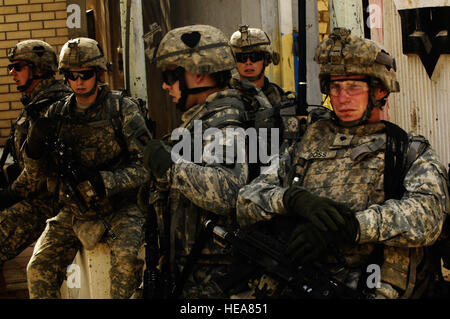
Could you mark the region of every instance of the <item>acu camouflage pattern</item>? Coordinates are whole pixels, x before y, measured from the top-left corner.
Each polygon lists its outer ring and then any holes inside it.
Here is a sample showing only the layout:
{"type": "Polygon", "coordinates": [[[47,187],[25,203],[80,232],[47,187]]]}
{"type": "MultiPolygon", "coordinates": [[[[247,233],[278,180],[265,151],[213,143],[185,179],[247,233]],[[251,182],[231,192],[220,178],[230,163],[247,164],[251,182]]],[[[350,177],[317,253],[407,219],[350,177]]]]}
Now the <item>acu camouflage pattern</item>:
{"type": "MultiPolygon", "coordinates": [[[[227,160],[223,157],[223,163],[206,164],[204,157],[201,164],[197,164],[181,159],[172,166],[168,173],[169,181],[168,209],[171,220],[171,257],[174,262],[172,266],[172,272],[181,272],[196,240],[205,218],[212,215],[219,225],[235,225],[235,206],[238,190],[248,182],[248,165],[244,163],[236,163],[236,159],[231,158],[233,164],[226,164],[227,160]]],[[[244,109],[229,102],[231,98],[239,101],[241,95],[235,90],[229,89],[209,95],[205,103],[191,108],[182,115],[183,122],[181,126],[193,133],[195,120],[203,120],[203,133],[207,128],[216,127],[222,132],[224,139],[220,141],[220,145],[245,145],[244,129],[238,130],[233,135],[225,133],[227,128],[242,128],[245,118],[244,109]]],[[[217,245],[211,236],[208,236],[198,259],[195,261],[193,271],[188,278],[182,294],[187,298],[221,298],[225,297],[214,281],[215,277],[228,271],[232,261],[229,251],[217,245]]],[[[212,141],[203,140],[203,151],[212,141]]],[[[218,156],[227,156],[222,154],[214,154],[218,156]]]]}
{"type": "MultiPolygon", "coordinates": [[[[337,278],[353,286],[361,273],[366,271],[362,267],[368,263],[370,255],[378,245],[384,248],[385,260],[382,266],[382,289],[377,289],[377,297],[395,298],[398,294],[390,284],[404,290],[407,285],[410,256],[415,255],[420,260],[422,252],[420,247],[433,244],[439,236],[443,223],[448,200],[445,195],[445,170],[432,149],[427,149],[411,166],[404,180],[406,191],[402,199],[385,201],[383,179],[386,138],[384,131],[384,124],[378,123],[349,127],[340,127],[330,120],[319,120],[309,126],[301,141],[281,158],[278,174],[261,176],[252,183],[242,188],[239,194],[237,206],[237,216],[240,226],[264,219],[268,219],[275,214],[288,214],[283,204],[283,195],[288,186],[294,181],[312,193],[344,203],[354,211],[360,225],[360,232],[358,236],[358,245],[337,247],[349,266],[335,274],[337,278]]],[[[337,272],[340,265],[334,256],[324,256],[321,260],[332,272],[337,272]]]]}
{"type": "Polygon", "coordinates": [[[26,101],[24,108],[14,124],[13,125],[11,131],[12,137],[14,141],[14,147],[11,153],[14,159],[20,166],[23,170],[24,167],[22,151],[22,146],[26,139],[30,125],[30,121],[36,118],[41,117],[45,114],[51,104],[62,99],[72,92],[69,88],[53,78],[45,79],[39,82],[33,89],[29,96],[23,96],[22,101],[26,101]]]}
{"type": "MultiPolygon", "coordinates": [[[[112,298],[129,298],[138,286],[143,263],[138,257],[138,252],[143,243],[143,231],[144,217],[135,202],[137,188],[148,180],[147,173],[142,164],[142,145],[137,142],[138,123],[145,123],[141,116],[137,105],[129,99],[109,90],[106,84],[98,88],[100,89],[97,99],[84,113],[76,113],[74,109],[76,106],[74,93],[66,99],[53,105],[49,110],[47,116],[59,121],[58,136],[70,144],[75,154],[79,154],[79,160],[84,166],[99,169],[106,189],[106,194],[113,207],[112,211],[104,217],[110,224],[113,231],[117,235],[117,240],[111,240],[109,236],[105,237],[111,249],[111,269],[110,273],[112,298]],[[121,143],[115,133],[112,118],[114,108],[118,108],[124,145],[121,143]]],[[[76,203],[65,195],[64,188],[50,170],[51,161],[44,162],[30,160],[25,163],[30,182],[35,182],[42,178],[47,180],[48,189],[59,193],[61,209],[55,218],[48,220],[46,228],[39,240],[28,267],[28,274],[30,298],[52,298],[58,296],[60,286],[65,275],[65,269],[71,262],[82,243],[86,243],[86,248],[94,247],[97,241],[101,239],[105,229],[100,220],[89,216],[88,218],[80,212],[76,203]]]]}
{"type": "Polygon", "coordinates": [[[108,72],[109,64],[99,44],[96,40],[88,38],[80,37],[81,38],[72,39],[65,43],[61,50],[59,58],[59,70],[61,71],[80,68],[98,68],[108,72]]]}
{"type": "Polygon", "coordinates": [[[235,58],[228,41],[222,31],[214,27],[207,25],[193,25],[174,29],[169,31],[163,38],[160,43],[155,58],[157,68],[172,66],[178,66],[182,67],[191,74],[209,74],[221,71],[230,70],[235,67],[235,58]]]}
{"type": "Polygon", "coordinates": [[[256,28],[248,28],[248,25],[240,25],[239,30],[233,33],[230,39],[230,43],[235,53],[244,52],[255,52],[260,51],[268,53],[270,61],[267,61],[267,65],[271,62],[275,65],[279,64],[280,58],[279,54],[273,50],[270,39],[266,32],[260,29],[256,28]]]}
{"type": "MultiPolygon", "coordinates": [[[[264,78],[264,84],[262,88],[258,88],[253,84],[244,79],[242,81],[234,77],[230,81],[230,86],[240,92],[245,103],[247,110],[251,113],[256,113],[256,119],[249,125],[258,128],[280,128],[280,147],[279,154],[283,153],[287,147],[301,137],[304,129],[296,115],[296,111],[297,105],[295,97],[289,92],[285,92],[277,85],[269,81],[267,77],[264,78]]],[[[249,115],[250,118],[255,115],[249,115]]]]}
{"type": "Polygon", "coordinates": [[[26,61],[35,65],[38,71],[44,73],[55,73],[58,69],[57,59],[55,51],[51,45],[43,41],[39,40],[30,39],[30,40],[21,41],[10,49],[7,54],[8,58],[11,62],[18,60],[26,61]]]}
{"type": "Polygon", "coordinates": [[[352,35],[350,29],[340,28],[335,28],[328,38],[322,41],[316,49],[315,54],[315,60],[320,66],[319,78],[322,92],[327,94],[327,87],[324,81],[331,75],[340,75],[361,74],[380,79],[389,92],[399,92],[400,88],[395,76],[395,59],[391,58],[387,52],[378,44],[371,40],[365,39],[352,35]]]}
{"type": "MultiPolygon", "coordinates": [[[[55,202],[43,183],[37,187],[37,192],[0,212],[0,266],[6,261],[16,256],[24,249],[35,241],[42,232],[45,227],[45,221],[56,214],[54,206],[55,202]]],[[[23,144],[28,134],[28,130],[32,119],[43,115],[51,104],[55,101],[62,99],[72,91],[52,78],[50,79],[45,79],[38,83],[30,94],[29,102],[25,107],[12,127],[10,136],[13,140],[13,146],[10,151],[15,161],[22,171],[25,165],[23,144]]],[[[14,186],[20,188],[16,182],[14,186]]]]}

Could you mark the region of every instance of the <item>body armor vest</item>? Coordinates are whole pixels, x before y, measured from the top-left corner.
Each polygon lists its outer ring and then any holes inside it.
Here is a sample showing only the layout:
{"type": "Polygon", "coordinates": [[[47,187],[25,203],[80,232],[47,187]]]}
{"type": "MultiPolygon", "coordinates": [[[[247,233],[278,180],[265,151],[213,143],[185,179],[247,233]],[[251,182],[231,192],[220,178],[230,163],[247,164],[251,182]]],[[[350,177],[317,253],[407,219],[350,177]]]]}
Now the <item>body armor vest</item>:
{"type": "MultiPolygon", "coordinates": [[[[80,162],[83,166],[97,170],[111,171],[118,167],[127,160],[128,155],[124,137],[120,136],[121,132],[121,125],[120,94],[115,94],[104,87],[100,92],[96,102],[83,113],[79,113],[74,111],[76,101],[73,94],[50,110],[49,117],[54,118],[58,121],[58,137],[68,145],[77,158],[75,160],[80,162]]],[[[59,196],[63,202],[65,202],[73,207],[72,212],[82,218],[76,204],[66,198],[64,184],[59,191],[59,196]]]]}
{"type": "MultiPolygon", "coordinates": [[[[178,191],[170,191],[168,200],[170,215],[170,227],[171,261],[173,266],[176,254],[183,265],[184,264],[198,238],[201,229],[203,229],[202,222],[204,218],[211,215],[211,213],[197,206],[178,191]]],[[[245,116],[244,106],[237,91],[231,89],[219,92],[222,95],[200,106],[192,108],[183,114],[183,123],[180,127],[185,128],[190,131],[192,138],[194,131],[194,120],[201,120],[203,133],[209,128],[216,128],[220,129],[227,126],[242,127],[244,128],[245,116]]],[[[201,245],[201,252],[195,262],[208,264],[213,263],[226,264],[230,263],[230,256],[208,236],[201,245]]],[[[218,224],[223,225],[236,225],[235,216],[220,216],[214,213],[214,217],[218,224]]],[[[164,222],[162,218],[163,212],[157,212],[159,226],[164,222]]],[[[207,178],[205,175],[205,183],[207,178]]]]}
{"type": "MultiPolygon", "coordinates": [[[[355,127],[340,127],[330,120],[319,120],[310,126],[301,143],[297,144],[294,156],[294,164],[290,179],[293,183],[298,183],[312,193],[332,199],[345,204],[354,211],[363,211],[373,204],[380,204],[385,201],[384,178],[386,142],[385,124],[381,123],[368,124],[355,127]]],[[[423,256],[422,248],[393,247],[382,246],[384,259],[374,261],[382,264],[381,269],[381,281],[393,285],[409,294],[414,287],[414,282],[409,286],[411,268],[415,269],[423,256]]],[[[360,268],[372,262],[378,245],[367,243],[350,247],[340,246],[339,251],[349,267],[355,269],[360,268]]],[[[339,266],[332,266],[339,263],[335,256],[327,256],[324,261],[333,273],[339,266]]],[[[348,281],[349,272],[342,272],[340,280],[348,281]]],[[[367,271],[363,267],[361,272],[367,271]]]]}

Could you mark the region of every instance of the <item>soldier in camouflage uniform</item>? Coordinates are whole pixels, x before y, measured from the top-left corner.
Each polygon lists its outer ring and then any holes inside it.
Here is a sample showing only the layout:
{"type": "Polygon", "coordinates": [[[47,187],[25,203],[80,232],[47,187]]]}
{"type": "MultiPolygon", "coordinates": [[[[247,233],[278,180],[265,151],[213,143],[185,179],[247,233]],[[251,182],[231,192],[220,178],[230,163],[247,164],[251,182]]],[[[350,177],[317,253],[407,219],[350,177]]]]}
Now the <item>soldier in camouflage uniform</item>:
{"type": "Polygon", "coordinates": [[[18,186],[25,190],[33,190],[36,184],[45,179],[48,188],[58,195],[59,201],[59,210],[57,215],[47,221],[46,227],[37,243],[27,268],[28,285],[30,298],[60,298],[60,286],[65,278],[67,266],[71,263],[80,248],[93,249],[98,241],[104,238],[111,249],[110,294],[112,298],[129,298],[139,285],[143,262],[137,255],[143,243],[143,229],[144,217],[136,203],[136,191],[141,184],[147,181],[147,174],[142,165],[142,149],[150,137],[137,103],[100,83],[108,65],[100,45],[95,40],[87,38],[76,38],[66,42],[60,53],[59,68],[73,92],[64,100],[52,105],[45,116],[33,125],[25,146],[27,157],[24,178],[18,186]],[[58,175],[61,162],[54,164],[55,155],[45,142],[42,132],[47,130],[71,148],[72,169],[77,169],[78,185],[74,186],[76,193],[72,192],[58,175]],[[79,194],[78,199],[72,194],[79,194]]]}
{"type": "MultiPolygon", "coordinates": [[[[423,138],[408,134],[393,124],[380,120],[380,112],[390,92],[399,92],[399,85],[395,77],[395,60],[375,42],[351,35],[350,30],[337,28],[317,47],[315,58],[321,67],[320,74],[321,91],[330,96],[334,111],[333,119],[321,119],[309,126],[302,139],[281,159],[278,174],[261,176],[240,191],[237,206],[237,218],[241,226],[278,216],[292,216],[301,220],[292,232],[287,251],[296,263],[317,262],[323,265],[338,279],[354,289],[366,289],[367,265],[376,264],[381,267],[381,279],[369,293],[376,298],[406,298],[420,296],[425,286],[428,263],[426,247],[432,245],[439,237],[449,203],[446,188],[445,169],[438,159],[436,154],[423,138]],[[403,175],[399,174],[404,162],[408,163],[403,175]],[[404,134],[407,139],[402,140],[395,136],[404,134]],[[421,145],[418,151],[413,150],[417,145],[421,145]],[[392,166],[392,156],[397,160],[392,166]],[[401,159],[406,152],[408,158],[401,159]],[[408,154],[414,154],[411,161],[408,154]]],[[[278,283],[267,276],[259,283],[258,290],[266,284],[275,293],[278,283]]]]}
{"type": "Polygon", "coordinates": [[[230,38],[230,42],[236,57],[236,65],[239,75],[239,79],[233,77],[230,83],[232,87],[240,88],[241,84],[239,82],[245,79],[249,81],[261,89],[273,105],[281,105],[282,97],[287,94],[277,85],[269,80],[264,74],[265,68],[272,63],[275,65],[279,64],[280,57],[278,53],[273,50],[270,39],[266,33],[262,30],[257,28],[248,28],[248,25],[241,25],[238,31],[234,32],[230,38]]]}
{"type": "MultiPolygon", "coordinates": [[[[239,74],[239,78],[233,77],[230,82],[230,86],[241,92],[245,101],[251,118],[255,118],[250,126],[258,128],[279,128],[280,145],[280,154],[287,147],[300,137],[305,128],[296,116],[299,115],[306,120],[306,113],[298,110],[296,98],[294,92],[286,92],[276,84],[270,81],[264,74],[266,67],[272,63],[278,65],[280,58],[279,54],[272,48],[270,39],[267,34],[263,30],[256,28],[248,28],[248,25],[241,25],[238,31],[234,32],[230,38],[230,42],[236,57],[236,67],[239,74]]],[[[251,167],[251,179],[256,177],[251,167]]],[[[270,145],[270,136],[268,142],[270,145]]]]}
{"type": "Polygon", "coordinates": [[[52,46],[41,40],[25,40],[15,45],[8,53],[8,58],[11,62],[8,68],[10,74],[16,83],[18,90],[23,93],[21,100],[24,108],[11,128],[10,135],[2,156],[2,174],[4,183],[0,192],[0,271],[4,262],[16,256],[24,249],[35,241],[43,231],[46,219],[55,215],[52,198],[44,185],[40,185],[39,189],[30,197],[25,198],[24,194],[12,190],[11,186],[24,167],[24,156],[22,148],[27,136],[30,123],[43,115],[51,104],[62,99],[70,93],[70,89],[55,79],[54,75],[58,67],[56,54],[52,46]],[[14,163],[3,167],[8,153],[12,156],[14,163]]]}
{"type": "Polygon", "coordinates": [[[150,189],[150,204],[155,208],[160,232],[166,225],[170,225],[169,231],[160,233],[161,249],[166,252],[165,259],[168,263],[160,266],[164,274],[170,269],[169,273],[176,285],[175,297],[186,298],[226,298],[225,293],[218,287],[217,278],[227,270],[231,263],[230,254],[214,243],[212,237],[205,237],[202,221],[206,218],[214,218],[221,226],[235,223],[235,206],[238,190],[247,182],[248,168],[245,160],[241,162],[236,159],[236,152],[224,152],[216,149],[217,153],[208,155],[206,151],[213,141],[201,136],[209,129],[215,129],[223,138],[219,139],[220,149],[224,146],[244,145],[244,129],[238,130],[231,134],[225,134],[226,130],[241,128],[245,119],[244,108],[239,93],[235,90],[226,88],[231,76],[231,71],[235,66],[235,60],[227,39],[221,31],[214,27],[206,25],[193,25],[174,29],[166,34],[159,45],[155,58],[156,66],[163,71],[163,87],[183,111],[181,126],[177,129],[190,135],[186,138],[189,145],[195,145],[194,139],[200,137],[203,154],[197,159],[185,148],[183,156],[178,159],[175,150],[177,143],[176,137],[164,138],[165,142],[158,140],[152,140],[144,151],[144,164],[150,172],[156,187],[150,189]],[[196,131],[196,123],[200,123],[201,132],[196,131]]]}

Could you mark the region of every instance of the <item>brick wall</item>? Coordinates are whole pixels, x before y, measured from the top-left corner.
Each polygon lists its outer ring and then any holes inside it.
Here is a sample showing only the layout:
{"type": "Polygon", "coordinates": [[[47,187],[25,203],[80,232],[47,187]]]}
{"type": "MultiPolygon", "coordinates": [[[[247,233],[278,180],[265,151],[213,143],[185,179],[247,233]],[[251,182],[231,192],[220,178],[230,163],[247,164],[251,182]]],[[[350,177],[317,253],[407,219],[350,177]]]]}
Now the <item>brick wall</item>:
{"type": "MultiPolygon", "coordinates": [[[[0,0],[0,146],[3,146],[9,133],[11,124],[18,116],[22,107],[20,101],[21,93],[17,89],[11,77],[8,73],[7,66],[10,63],[6,54],[7,50],[20,41],[28,39],[36,39],[45,41],[53,46],[58,55],[64,43],[69,39],[68,34],[68,29],[66,25],[67,14],[66,9],[67,5],[65,0],[0,0]]],[[[56,78],[61,78],[58,74],[56,78]]]]}
{"type": "Polygon", "coordinates": [[[329,17],[328,4],[328,0],[318,0],[318,7],[319,27],[319,34],[320,40],[322,40],[327,37],[330,31],[329,28],[329,17]]]}

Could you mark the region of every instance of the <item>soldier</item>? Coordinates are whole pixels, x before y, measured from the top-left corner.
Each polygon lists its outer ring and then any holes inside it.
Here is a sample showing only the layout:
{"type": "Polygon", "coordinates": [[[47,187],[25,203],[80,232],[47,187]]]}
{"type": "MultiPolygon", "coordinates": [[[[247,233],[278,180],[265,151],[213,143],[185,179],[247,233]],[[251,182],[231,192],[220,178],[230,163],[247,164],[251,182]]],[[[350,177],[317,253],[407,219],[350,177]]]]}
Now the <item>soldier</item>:
{"type": "MultiPolygon", "coordinates": [[[[395,75],[395,60],[375,42],[351,35],[349,29],[337,28],[317,47],[315,58],[321,67],[319,76],[322,92],[330,96],[334,111],[333,119],[321,119],[309,126],[302,139],[281,159],[278,174],[261,176],[240,191],[237,206],[238,221],[242,226],[279,215],[292,216],[303,221],[294,228],[287,246],[287,251],[296,263],[317,262],[330,271],[334,277],[355,289],[366,289],[367,265],[372,264],[381,266],[381,279],[370,285],[370,295],[379,298],[407,298],[420,296],[426,284],[428,262],[426,249],[436,241],[441,231],[445,215],[449,210],[448,195],[446,191],[445,169],[424,137],[409,135],[396,125],[380,120],[380,111],[385,104],[389,93],[400,91],[395,75]]],[[[278,282],[266,278],[259,283],[259,288],[266,284],[276,291],[278,282]]]]}
{"type": "Polygon", "coordinates": [[[239,188],[247,182],[248,172],[245,156],[243,161],[237,160],[237,152],[222,152],[216,148],[216,153],[205,152],[213,144],[211,138],[201,136],[209,130],[213,130],[223,137],[216,140],[221,149],[225,146],[238,147],[244,144],[244,131],[235,129],[242,127],[245,117],[243,104],[238,91],[226,88],[231,77],[231,71],[235,66],[235,60],[227,39],[221,31],[214,27],[206,25],[192,25],[171,30],[163,37],[155,56],[156,66],[162,69],[163,81],[162,88],[167,90],[173,101],[183,111],[180,132],[187,136],[186,145],[194,144],[194,156],[185,148],[181,157],[177,161],[179,143],[176,139],[177,134],[167,137],[165,142],[158,140],[151,140],[144,152],[144,164],[151,174],[156,186],[150,189],[150,203],[154,208],[157,216],[160,233],[161,248],[166,262],[161,265],[164,279],[169,274],[176,287],[173,297],[198,298],[225,298],[225,293],[218,287],[218,279],[222,273],[226,272],[231,262],[228,252],[216,245],[210,237],[206,237],[202,222],[207,216],[217,219],[218,224],[227,225],[235,222],[235,204],[239,188]],[[202,154],[195,155],[195,141],[201,139],[202,154]],[[227,130],[233,130],[234,134],[226,134],[227,130]],[[166,232],[160,230],[166,229],[171,226],[166,232]]]}
{"type": "Polygon", "coordinates": [[[31,190],[33,184],[43,179],[47,181],[48,187],[59,194],[59,210],[57,215],[47,221],[46,227],[37,243],[27,268],[28,286],[30,298],[56,298],[60,296],[60,287],[65,277],[67,267],[73,260],[79,248],[93,249],[98,241],[104,238],[111,249],[110,294],[112,298],[129,298],[139,285],[143,262],[137,255],[143,243],[143,229],[144,217],[136,203],[136,191],[141,184],[147,181],[147,174],[142,165],[142,149],[150,136],[137,104],[117,91],[112,91],[102,81],[104,74],[108,69],[108,63],[98,42],[88,38],[76,38],[65,43],[59,56],[59,68],[73,92],[66,99],[52,105],[45,116],[33,125],[25,145],[25,150],[30,160],[26,162],[27,181],[31,190]],[[45,138],[51,131],[53,136],[51,140],[45,138]]]}
{"type": "Polygon", "coordinates": [[[23,144],[26,140],[30,123],[43,115],[51,104],[62,99],[70,93],[70,89],[55,79],[55,73],[58,68],[56,54],[52,46],[41,40],[26,40],[20,42],[10,49],[8,53],[8,59],[12,62],[8,66],[9,73],[13,78],[19,91],[23,93],[21,100],[24,107],[11,129],[1,160],[2,187],[0,191],[0,272],[4,262],[13,258],[37,239],[44,229],[46,219],[54,216],[53,200],[44,185],[39,185],[32,197],[25,198],[25,194],[12,190],[11,186],[24,167],[24,159],[25,155],[22,150],[23,144]],[[14,160],[13,164],[5,165],[6,158],[10,154],[14,160]]]}
{"type": "MultiPolygon", "coordinates": [[[[230,38],[230,42],[236,57],[236,67],[241,81],[245,79],[262,89],[264,93],[272,104],[278,105],[282,102],[282,98],[286,93],[279,86],[269,80],[264,74],[266,67],[272,63],[278,66],[280,59],[279,54],[272,48],[270,39],[266,33],[262,30],[257,28],[248,28],[248,25],[241,25],[238,31],[234,32],[230,38]]],[[[236,78],[232,78],[231,84],[232,88],[240,85],[236,78]]]]}
{"type": "MultiPolygon", "coordinates": [[[[251,113],[251,117],[254,121],[249,125],[258,128],[279,128],[280,154],[287,147],[300,137],[305,128],[295,116],[300,115],[306,120],[306,112],[298,109],[296,97],[294,93],[290,92],[286,92],[276,84],[270,81],[264,74],[266,67],[272,63],[278,65],[280,58],[279,54],[272,48],[270,39],[267,34],[263,30],[256,28],[248,28],[248,25],[241,25],[238,31],[234,32],[230,38],[230,42],[236,57],[236,67],[239,74],[239,78],[233,77],[230,82],[230,86],[240,91],[248,105],[247,108],[251,113]]],[[[260,174],[254,172],[255,170],[251,165],[251,180],[260,174]]],[[[267,142],[270,145],[270,136],[267,142]]]]}

